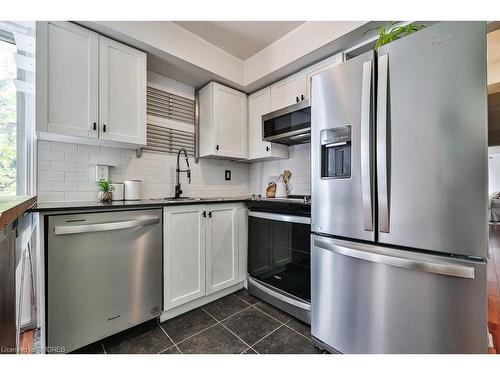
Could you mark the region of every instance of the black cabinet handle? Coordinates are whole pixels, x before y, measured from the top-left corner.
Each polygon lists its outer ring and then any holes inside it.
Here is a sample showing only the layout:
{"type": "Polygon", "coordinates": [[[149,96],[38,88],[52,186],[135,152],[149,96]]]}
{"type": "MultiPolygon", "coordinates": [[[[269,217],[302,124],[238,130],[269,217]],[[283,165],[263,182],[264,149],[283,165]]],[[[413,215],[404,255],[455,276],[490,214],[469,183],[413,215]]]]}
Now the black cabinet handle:
{"type": "Polygon", "coordinates": [[[204,210],[202,214],[205,219],[206,217],[206,210],[205,212],[204,210]]]}
{"type": "Polygon", "coordinates": [[[106,132],[106,124],[103,124],[103,132],[106,132]]]}
{"type": "Polygon", "coordinates": [[[301,96],[301,100],[303,101],[305,99],[303,93],[301,96]]]}
{"type": "Polygon", "coordinates": [[[270,151],[270,147],[268,146],[266,146],[266,152],[269,152],[270,151]]]}
{"type": "Polygon", "coordinates": [[[211,219],[212,217],[212,212],[210,211],[209,210],[208,215],[211,219]]]}
{"type": "Polygon", "coordinates": [[[219,145],[216,145],[216,150],[219,150],[219,145]]]}
{"type": "Polygon", "coordinates": [[[95,121],[93,124],[93,129],[94,131],[97,130],[97,124],[95,121]]]}
{"type": "Polygon", "coordinates": [[[300,101],[298,95],[296,98],[296,102],[299,102],[300,101]]]}

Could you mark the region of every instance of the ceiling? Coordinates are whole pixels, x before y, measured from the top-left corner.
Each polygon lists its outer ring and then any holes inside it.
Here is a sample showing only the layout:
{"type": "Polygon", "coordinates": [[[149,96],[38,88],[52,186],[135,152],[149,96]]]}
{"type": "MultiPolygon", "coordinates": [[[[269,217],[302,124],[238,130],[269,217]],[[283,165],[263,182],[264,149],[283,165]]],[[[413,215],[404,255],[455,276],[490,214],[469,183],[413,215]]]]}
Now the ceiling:
{"type": "Polygon", "coordinates": [[[191,32],[212,44],[224,50],[230,54],[244,61],[299,26],[305,21],[175,21],[174,23],[191,32]]]}

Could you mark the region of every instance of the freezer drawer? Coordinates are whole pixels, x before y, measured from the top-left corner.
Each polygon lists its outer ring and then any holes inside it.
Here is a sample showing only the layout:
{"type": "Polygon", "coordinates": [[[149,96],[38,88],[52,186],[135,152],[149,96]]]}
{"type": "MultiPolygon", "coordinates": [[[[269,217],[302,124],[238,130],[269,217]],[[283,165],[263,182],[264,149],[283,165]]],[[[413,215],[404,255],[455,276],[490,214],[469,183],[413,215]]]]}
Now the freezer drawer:
{"type": "Polygon", "coordinates": [[[312,281],[311,318],[312,334],[317,340],[342,353],[487,353],[486,280],[486,263],[458,260],[339,240],[312,235],[312,281]]]}
{"type": "Polygon", "coordinates": [[[47,230],[48,245],[46,250],[47,268],[46,272],[47,286],[47,342],[49,348],[62,347],[68,352],[79,348],[155,317],[161,313],[162,297],[162,211],[159,209],[49,216],[47,230]]]}

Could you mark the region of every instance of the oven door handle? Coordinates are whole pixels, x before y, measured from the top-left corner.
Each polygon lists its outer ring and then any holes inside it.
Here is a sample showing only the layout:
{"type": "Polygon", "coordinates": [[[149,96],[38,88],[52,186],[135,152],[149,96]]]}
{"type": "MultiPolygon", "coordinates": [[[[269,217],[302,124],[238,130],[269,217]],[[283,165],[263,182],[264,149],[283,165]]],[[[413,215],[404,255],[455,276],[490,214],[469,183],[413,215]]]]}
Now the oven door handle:
{"type": "Polygon", "coordinates": [[[281,214],[262,212],[250,211],[248,215],[249,217],[253,217],[277,221],[286,222],[296,223],[310,225],[311,221],[310,217],[297,216],[291,215],[281,214]]]}
{"type": "Polygon", "coordinates": [[[310,304],[300,301],[294,298],[289,297],[270,288],[260,283],[259,281],[249,277],[249,284],[259,289],[265,293],[270,295],[275,298],[290,305],[292,305],[307,311],[311,310],[310,304]]]}

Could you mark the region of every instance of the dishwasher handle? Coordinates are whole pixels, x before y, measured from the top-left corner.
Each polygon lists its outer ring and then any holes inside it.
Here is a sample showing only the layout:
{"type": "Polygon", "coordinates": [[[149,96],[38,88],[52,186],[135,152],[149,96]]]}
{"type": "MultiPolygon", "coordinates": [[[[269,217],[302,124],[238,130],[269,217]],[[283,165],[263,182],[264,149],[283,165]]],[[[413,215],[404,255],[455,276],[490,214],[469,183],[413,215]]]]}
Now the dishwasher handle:
{"type": "Polygon", "coordinates": [[[124,221],[110,222],[91,224],[74,225],[62,226],[54,226],[54,235],[60,235],[74,234],[85,233],[107,231],[125,229],[147,226],[148,225],[158,224],[161,220],[157,217],[153,217],[149,218],[124,221]]]}

